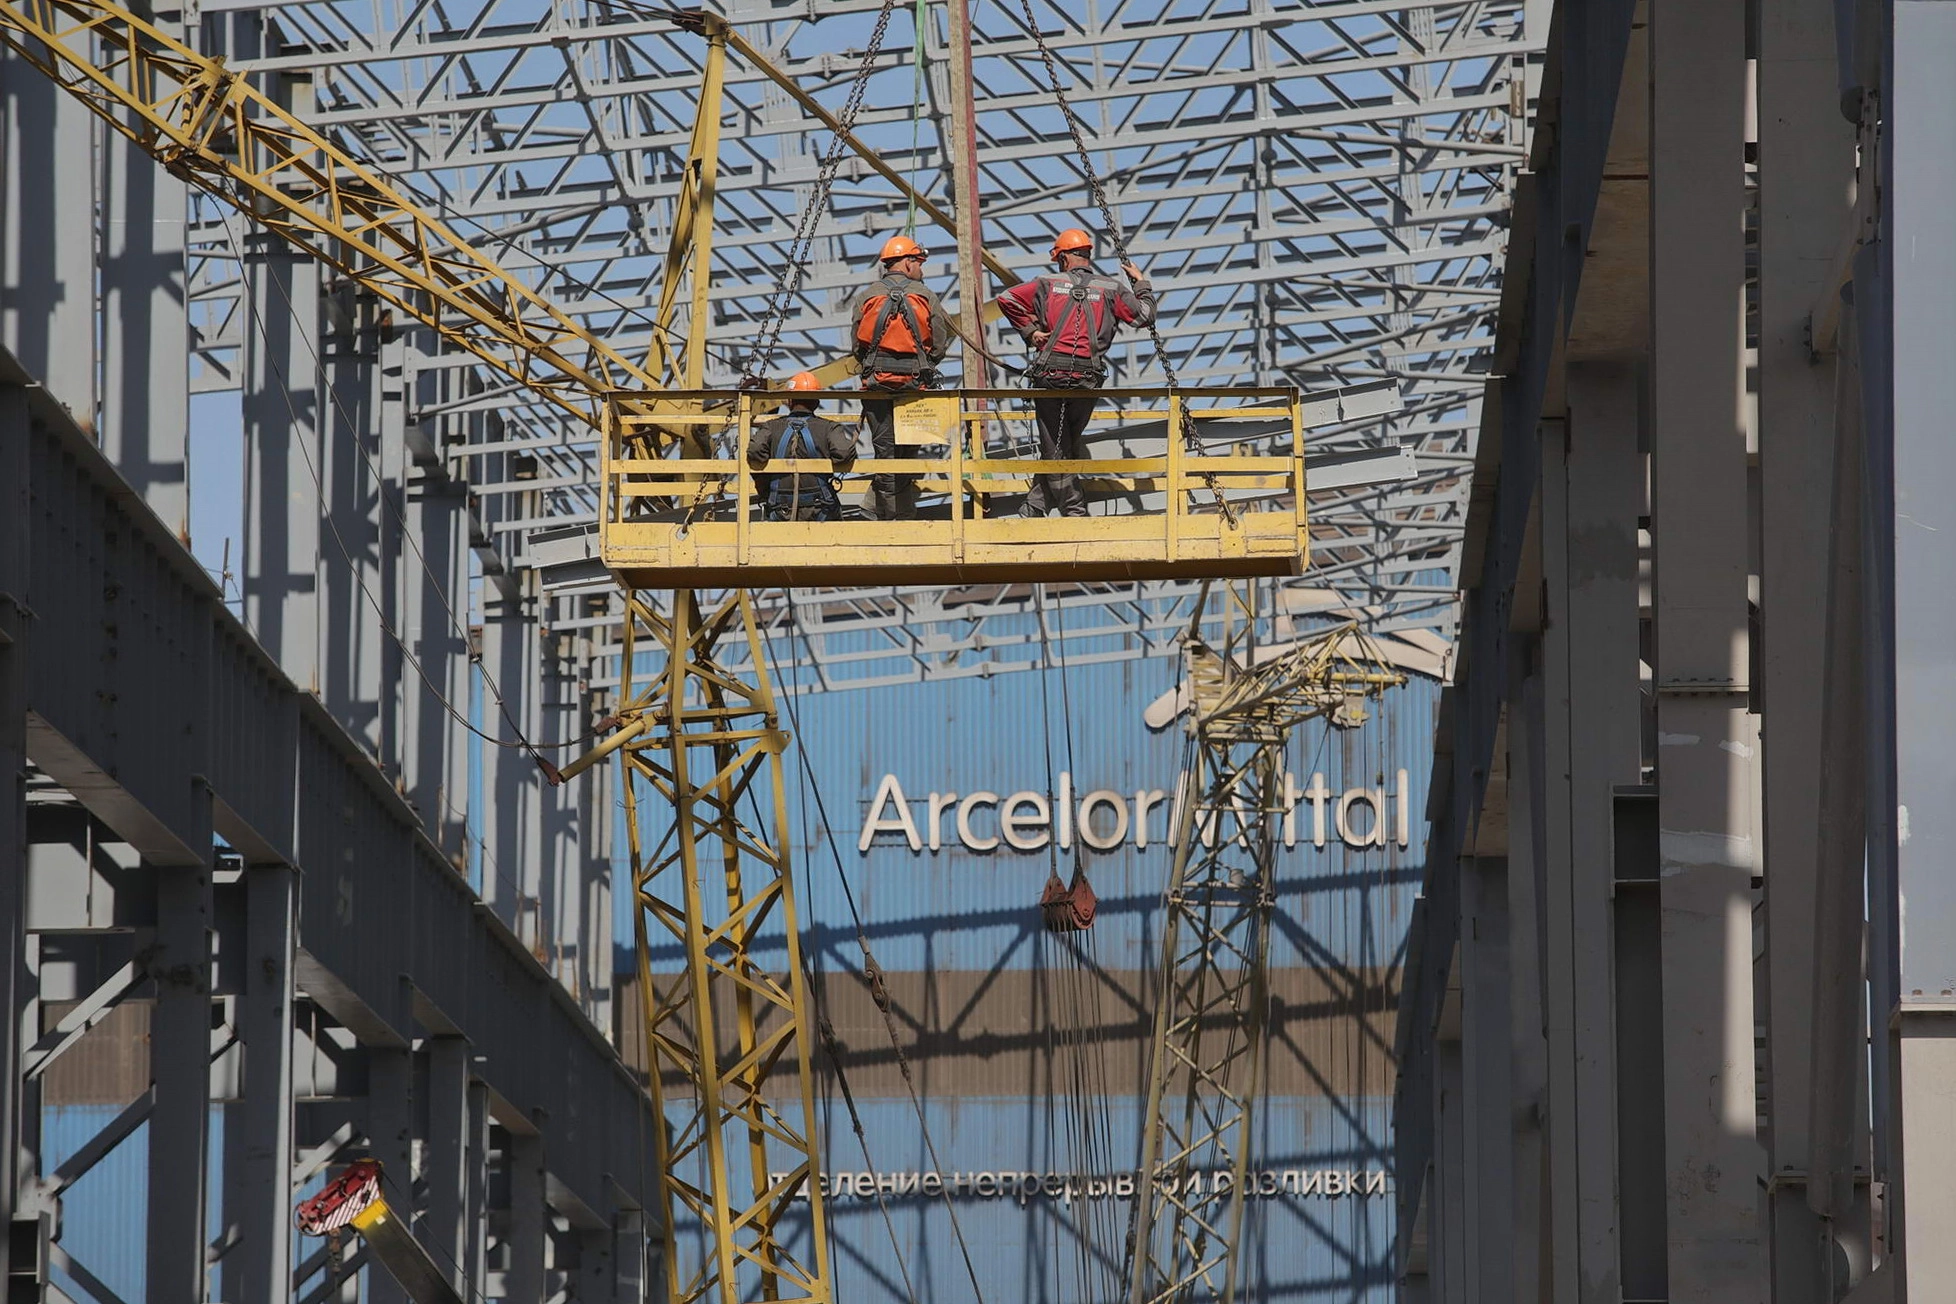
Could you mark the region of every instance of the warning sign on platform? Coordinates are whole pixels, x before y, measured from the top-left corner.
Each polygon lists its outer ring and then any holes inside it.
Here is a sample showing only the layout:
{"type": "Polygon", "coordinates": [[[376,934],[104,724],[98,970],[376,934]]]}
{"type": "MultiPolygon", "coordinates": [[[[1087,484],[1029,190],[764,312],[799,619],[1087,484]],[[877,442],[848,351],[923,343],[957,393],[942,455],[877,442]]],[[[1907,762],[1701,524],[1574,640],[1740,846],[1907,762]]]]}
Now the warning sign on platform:
{"type": "Polygon", "coordinates": [[[896,443],[906,446],[947,445],[956,435],[960,414],[960,400],[954,396],[913,396],[896,399],[894,403],[894,422],[896,443]]]}

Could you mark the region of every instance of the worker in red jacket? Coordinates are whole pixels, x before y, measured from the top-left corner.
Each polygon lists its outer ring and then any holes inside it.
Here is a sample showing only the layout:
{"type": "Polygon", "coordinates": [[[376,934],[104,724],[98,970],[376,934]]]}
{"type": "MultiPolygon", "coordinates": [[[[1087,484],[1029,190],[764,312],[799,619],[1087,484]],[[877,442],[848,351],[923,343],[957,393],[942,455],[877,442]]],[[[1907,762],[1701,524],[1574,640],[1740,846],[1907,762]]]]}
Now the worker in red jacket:
{"type": "MultiPolygon", "coordinates": [[[[1148,326],[1156,319],[1155,294],[1146,276],[1130,262],[1121,263],[1130,285],[1098,272],[1093,264],[1093,238],[1084,230],[1068,229],[1059,235],[1050,251],[1057,270],[1016,286],[999,296],[998,304],[1034,353],[1024,373],[1029,386],[1039,389],[1097,390],[1107,374],[1106,357],[1119,325],[1148,326]]],[[[1077,460],[1085,457],[1083,435],[1094,409],[1095,399],[1089,394],[1078,397],[1034,399],[1042,460],[1077,460]]],[[[1087,516],[1085,500],[1074,475],[1037,476],[1020,514],[1041,519],[1055,507],[1065,516],[1087,516]]]]}

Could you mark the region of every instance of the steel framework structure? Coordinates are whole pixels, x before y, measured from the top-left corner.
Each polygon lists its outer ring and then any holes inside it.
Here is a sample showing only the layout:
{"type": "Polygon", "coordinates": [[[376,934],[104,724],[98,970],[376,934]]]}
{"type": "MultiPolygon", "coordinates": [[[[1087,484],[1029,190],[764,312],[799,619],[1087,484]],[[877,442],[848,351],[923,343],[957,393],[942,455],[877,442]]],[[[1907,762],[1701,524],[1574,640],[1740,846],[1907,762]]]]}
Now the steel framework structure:
{"type": "MultiPolygon", "coordinates": [[[[1403,389],[1401,413],[1314,432],[1312,453],[1405,447],[1418,465],[1409,481],[1314,494],[1315,581],[1355,606],[1450,635],[1451,591],[1510,184],[1521,159],[1529,45],[1522,4],[1133,0],[1080,14],[1044,1],[1034,7],[1134,251],[1163,287],[1163,334],[1188,382],[1300,383],[1312,388],[1386,377],[1403,389]]],[[[826,129],[806,111],[838,99],[875,2],[808,5],[742,0],[722,10],[759,60],[727,60],[711,254],[686,300],[658,254],[686,215],[698,168],[687,154],[711,44],[662,9],[598,0],[588,4],[381,7],[305,2],[204,18],[204,47],[252,73],[308,78],[315,124],[364,155],[629,357],[665,358],[703,332],[711,382],[734,381],[806,198],[826,129]],[[676,308],[669,340],[654,314],[676,308]]],[[[921,35],[930,71],[916,88],[900,21],[878,61],[855,135],[883,164],[850,161],[830,198],[771,369],[783,373],[833,356],[847,299],[877,234],[904,224],[909,202],[888,179],[892,170],[948,208],[946,37],[935,14],[921,35]]],[[[975,6],[976,120],[987,248],[1015,273],[1036,267],[1043,240],[1084,206],[1068,138],[1017,6],[975,6]]],[[[497,436],[452,454],[484,506],[485,530],[515,571],[561,558],[595,522],[595,447],[588,429],[494,378],[419,406],[420,421],[489,413],[497,436]]],[[[247,321],[225,229],[212,220],[192,228],[201,389],[228,386],[247,321]]],[[[600,619],[615,653],[620,610],[572,587],[552,624],[600,619]]],[[[1140,383],[1151,367],[1145,346],[1128,347],[1118,373],[1140,383]]],[[[853,614],[856,603],[813,596],[828,623],[853,614]]],[[[1186,605],[1186,585],[1141,591],[1186,605]]],[[[923,655],[917,673],[937,674],[940,659],[923,655]]],[[[1130,654],[1168,650],[1141,639],[1130,654]]],[[[996,327],[986,348],[1007,353],[996,327]]]]}
{"type": "MultiPolygon", "coordinates": [[[[58,450],[6,484],[54,502],[47,471],[95,435],[106,458],[91,486],[124,479],[144,501],[102,524],[104,538],[190,536],[184,393],[236,391],[249,451],[236,582],[212,539],[194,541],[218,585],[195,617],[268,654],[277,701],[318,702],[306,725],[393,817],[432,884],[447,860],[467,868],[493,912],[474,925],[497,962],[538,966],[604,1019],[607,920],[589,892],[603,877],[602,794],[548,789],[520,749],[470,750],[457,703],[499,741],[574,737],[615,706],[624,669],[621,599],[583,583],[542,584],[547,551],[590,526],[593,446],[579,415],[518,385],[504,361],[455,347],[453,318],[423,329],[194,199],[115,140],[95,140],[102,175],[75,181],[89,130],[5,73],[10,130],[57,160],[47,177],[7,178],[6,341],[26,370],[5,375],[10,404],[31,381],[68,407],[33,407],[35,428],[62,427],[58,450]],[[102,301],[35,283],[37,257],[78,284],[100,238],[102,301]],[[41,202],[100,220],[62,228],[34,217],[41,202]],[[489,813],[469,819],[462,794],[478,781],[489,813]]],[[[1405,391],[1405,414],[1319,432],[1312,453],[1406,448],[1418,473],[1385,489],[1329,488],[1313,502],[1318,572],[1272,597],[1268,611],[1352,609],[1414,636],[1450,631],[1450,593],[1507,187],[1517,166],[1529,35],[1520,4],[1179,4],[1163,0],[1071,14],[1037,6],[1137,253],[1173,291],[1166,314],[1185,378],[1331,385],[1386,375],[1405,391]]],[[[703,157],[692,134],[712,43],[653,10],[598,5],[233,5],[227,1],[158,21],[402,187],[404,204],[437,214],[571,318],[550,327],[658,375],[691,343],[729,380],[812,174],[816,128],[788,93],[739,60],[727,61],[723,148],[703,157]],[[719,200],[718,238],[686,285],[658,257],[702,184],[719,200]],[[663,300],[675,324],[648,324],[663,300]]],[[[455,967],[416,960],[411,1002],[318,935],[382,899],[386,854],[325,835],[339,806],[306,807],[306,843],[247,839],[252,820],[279,827],[276,800],[249,805],[247,765],[213,783],[221,833],[272,866],[359,864],[362,873],[305,877],[306,923],[264,915],[265,946],[299,957],[284,981],[319,1013],[313,1042],[380,1103],[392,1084],[428,1074],[428,1136],[412,1118],[286,1134],[300,1152],[242,1165],[239,1192],[275,1191],[354,1146],[397,1147],[463,1287],[481,1289],[491,1237],[466,1229],[486,1208],[490,1164],[510,1172],[512,1289],[574,1271],[592,1292],[636,1294],[637,1188],[608,1204],[589,1162],[539,1148],[592,1110],[522,1076],[491,1006],[466,1008],[455,967]],[[546,1255],[551,1208],[570,1211],[577,1252],[546,1255]]],[[[895,590],[760,599],[754,627],[791,636],[782,661],[810,687],[1018,669],[1046,654],[1010,630],[1023,593],[895,590]]],[[[1079,189],[1028,38],[1004,6],[979,6],[979,138],[987,194],[986,239],[1022,270],[1079,189]]],[[[45,728],[20,749],[61,803],[80,792],[143,857],[210,859],[195,832],[159,841],[121,793],[175,811],[162,718],[121,733],[162,768],[98,786],[114,748],[50,706],[51,648],[9,626],[12,696],[83,742],[65,753],[45,728]]],[[[197,1263],[228,1253],[254,1294],[325,1267],[319,1255],[293,1266],[266,1220],[212,1247],[181,1212],[202,1207],[201,1124],[152,1157],[152,1200],[150,1298],[191,1300],[197,1263]]],[[[834,192],[778,366],[824,358],[860,242],[902,220],[886,179],[856,175],[834,192]]],[[[291,1001],[266,993],[166,989],[156,1107],[185,1124],[222,1077],[207,1062],[212,1002],[245,1002],[247,1052],[270,1054],[291,1001]]],[[[727,16],[817,101],[833,103],[866,3],[731,5],[727,16]]],[[[1195,595],[1186,585],[1082,586],[1053,600],[1103,614],[1067,626],[1068,658],[1169,654],[1195,595]]],[[[858,135],[932,195],[947,190],[938,60],[913,126],[907,49],[884,54],[858,135]]],[[[169,945],[195,946],[212,891],[173,877],[156,898],[169,945]]],[[[292,1118],[295,1087],[270,1060],[241,1105],[259,1119],[292,1118]]],[[[62,1047],[151,978],[94,988],[62,1047]]],[[[44,1188],[11,1212],[40,1225],[47,1254],[59,1190],[44,1188]]],[[[143,1120],[142,1110],[118,1119],[74,1161],[94,1162],[143,1120]]],[[[0,589],[14,598],[60,581],[21,565],[0,589]]],[[[107,591],[147,595],[155,577],[123,567],[107,591]]],[[[143,700],[193,700],[151,667],[143,700]]],[[[116,638],[108,620],[72,634],[74,650],[116,638]]],[[[17,1028],[40,1017],[24,983],[13,989],[17,1028]]],[[[38,966],[35,921],[10,930],[38,966]]],[[[344,1094],[315,1064],[313,1087],[344,1094]]]]}
{"type": "Polygon", "coordinates": [[[1275,899],[1276,858],[1286,805],[1283,784],[1286,745],[1294,728],[1308,720],[1325,718],[1327,727],[1360,723],[1366,700],[1404,682],[1355,623],[1330,626],[1281,649],[1257,646],[1260,621],[1254,586],[1230,585],[1218,605],[1222,635],[1212,647],[1193,630],[1185,645],[1190,762],[1184,772],[1175,855],[1165,893],[1157,1004],[1147,1077],[1140,1166],[1131,1216],[1126,1285],[1128,1304],[1182,1304],[1193,1299],[1227,1304],[1235,1298],[1253,1115],[1261,1089],[1268,993],[1268,918],[1275,899]]]}

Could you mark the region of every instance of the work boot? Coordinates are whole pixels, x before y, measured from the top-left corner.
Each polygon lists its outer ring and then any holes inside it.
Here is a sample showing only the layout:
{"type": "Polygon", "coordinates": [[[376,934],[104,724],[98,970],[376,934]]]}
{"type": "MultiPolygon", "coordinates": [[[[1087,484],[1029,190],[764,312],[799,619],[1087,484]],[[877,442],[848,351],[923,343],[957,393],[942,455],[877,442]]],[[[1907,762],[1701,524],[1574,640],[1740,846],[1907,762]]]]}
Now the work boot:
{"type": "Polygon", "coordinates": [[[906,478],[899,481],[896,493],[896,511],[894,519],[905,520],[913,520],[918,518],[919,485],[915,478],[906,478]]]}

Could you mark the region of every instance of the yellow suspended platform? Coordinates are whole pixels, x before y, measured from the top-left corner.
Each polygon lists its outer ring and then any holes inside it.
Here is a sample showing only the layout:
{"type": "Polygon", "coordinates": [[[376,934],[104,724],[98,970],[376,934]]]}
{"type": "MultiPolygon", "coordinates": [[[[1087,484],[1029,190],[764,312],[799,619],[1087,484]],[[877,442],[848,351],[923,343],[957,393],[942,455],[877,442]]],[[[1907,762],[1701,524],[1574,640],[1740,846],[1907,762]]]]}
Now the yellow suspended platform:
{"type": "MultiPolygon", "coordinates": [[[[607,404],[600,516],[601,560],[629,588],[801,587],[1024,581],[1219,578],[1299,574],[1309,557],[1305,499],[1305,401],[1296,388],[1213,387],[1097,390],[1086,461],[1043,461],[1014,453],[1038,447],[1031,399],[1083,397],[1078,391],[945,390],[897,398],[897,436],[911,457],[860,458],[837,480],[844,517],[828,522],[768,521],[755,482],[780,473],[837,476],[827,459],[773,460],[757,477],[746,462],[759,425],[786,412],[781,391],[706,391],[612,394],[607,404]],[[1017,514],[1034,475],[1078,475],[1089,502],[1088,517],[1027,519],[1017,514]],[[886,521],[864,516],[870,477],[881,474],[916,483],[919,519],[886,521]]],[[[863,450],[869,443],[859,424],[861,390],[816,392],[819,415],[857,429],[863,450]]]]}

